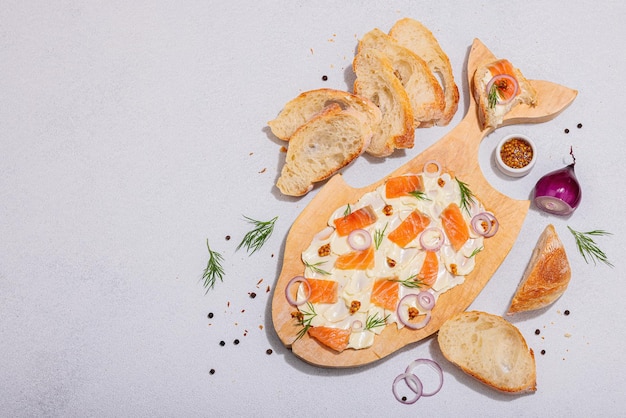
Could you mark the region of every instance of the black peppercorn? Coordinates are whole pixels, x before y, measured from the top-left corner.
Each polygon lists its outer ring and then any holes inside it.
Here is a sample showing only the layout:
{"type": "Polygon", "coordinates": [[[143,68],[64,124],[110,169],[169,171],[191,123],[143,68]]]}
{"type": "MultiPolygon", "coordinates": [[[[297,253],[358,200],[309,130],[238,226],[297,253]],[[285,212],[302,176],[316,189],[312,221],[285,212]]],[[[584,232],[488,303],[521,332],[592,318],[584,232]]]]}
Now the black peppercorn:
{"type": "Polygon", "coordinates": [[[541,355],[545,355],[546,351],[545,350],[541,350],[541,355]]]}
{"type": "Polygon", "coordinates": [[[214,315],[212,312],[208,314],[208,318],[213,318],[214,316],[214,315]]]}
{"type": "Polygon", "coordinates": [[[570,314],[570,311],[569,310],[565,310],[564,312],[564,316],[565,314],[566,316],[570,314]]]}
{"type": "Polygon", "coordinates": [[[328,80],[328,76],[327,75],[323,75],[322,78],[323,81],[327,81],[328,80]]]}
{"type": "Polygon", "coordinates": [[[226,235],[225,239],[227,240],[227,241],[231,239],[231,236],[230,235],[226,235]]]}
{"type": "Polygon", "coordinates": [[[254,298],[256,297],[256,293],[252,292],[251,292],[249,296],[251,297],[249,298],[254,298]]]}
{"type": "Polygon", "coordinates": [[[583,124],[582,126],[582,123],[578,123],[577,126],[577,128],[580,128],[578,129],[582,128],[583,124]]]}
{"type": "Polygon", "coordinates": [[[536,335],[539,335],[540,334],[540,330],[538,329],[536,329],[535,332],[536,335]]]}
{"type": "Polygon", "coordinates": [[[236,339],[232,342],[236,345],[238,345],[240,341],[238,340],[240,339],[236,339]]]}
{"type": "Polygon", "coordinates": [[[266,352],[267,355],[271,355],[273,352],[273,350],[271,349],[267,349],[266,352]]]}
{"type": "Polygon", "coordinates": [[[211,369],[209,373],[212,375],[215,374],[216,370],[215,372],[215,369],[211,369]]]}
{"type": "Polygon", "coordinates": [[[221,346],[225,346],[225,341],[221,340],[223,341],[220,341],[219,345],[221,346]]]}
{"type": "Polygon", "coordinates": [[[569,129],[566,128],[564,131],[566,134],[569,133],[569,129]]]}

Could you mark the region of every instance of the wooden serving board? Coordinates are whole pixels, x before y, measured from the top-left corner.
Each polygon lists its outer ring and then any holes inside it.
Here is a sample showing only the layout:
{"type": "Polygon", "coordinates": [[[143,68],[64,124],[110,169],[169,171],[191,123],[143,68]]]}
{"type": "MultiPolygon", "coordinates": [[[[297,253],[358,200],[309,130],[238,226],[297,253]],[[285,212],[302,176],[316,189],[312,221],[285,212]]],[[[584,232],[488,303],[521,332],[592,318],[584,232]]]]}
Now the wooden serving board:
{"type": "MultiPolygon", "coordinates": [[[[466,309],[479,294],[510,251],[518,235],[530,205],[529,200],[517,200],[507,197],[491,187],[482,174],[478,160],[479,145],[490,129],[481,130],[478,120],[475,101],[471,99],[468,112],[461,122],[439,141],[380,181],[359,189],[352,188],[345,183],[341,175],[335,175],[320,190],[295,221],[287,237],[282,270],[275,286],[272,302],[272,317],[274,326],[281,341],[296,355],[308,363],[328,367],[352,367],[371,363],[392,353],[407,345],[421,340],[435,333],[449,317],[466,309]],[[290,315],[297,309],[288,303],[285,297],[285,288],[290,279],[303,273],[304,267],[300,254],[309,246],[314,235],[325,227],[332,212],[342,205],[355,202],[366,193],[374,190],[389,177],[407,173],[421,172],[426,161],[435,159],[441,164],[444,172],[450,172],[466,183],[486,208],[494,213],[500,224],[498,232],[495,236],[484,241],[484,250],[478,255],[475,270],[465,278],[465,282],[441,295],[432,311],[432,317],[427,326],[419,330],[399,329],[395,326],[387,326],[371,347],[359,350],[348,349],[339,353],[325,347],[307,335],[294,342],[297,333],[302,329],[290,315]]],[[[546,81],[530,80],[537,91],[537,105],[533,107],[518,105],[506,117],[503,125],[544,122],[553,119],[571,103],[577,95],[577,91],[546,81]]],[[[474,72],[479,65],[497,59],[477,38],[473,43],[469,54],[467,75],[470,89],[474,72]]]]}

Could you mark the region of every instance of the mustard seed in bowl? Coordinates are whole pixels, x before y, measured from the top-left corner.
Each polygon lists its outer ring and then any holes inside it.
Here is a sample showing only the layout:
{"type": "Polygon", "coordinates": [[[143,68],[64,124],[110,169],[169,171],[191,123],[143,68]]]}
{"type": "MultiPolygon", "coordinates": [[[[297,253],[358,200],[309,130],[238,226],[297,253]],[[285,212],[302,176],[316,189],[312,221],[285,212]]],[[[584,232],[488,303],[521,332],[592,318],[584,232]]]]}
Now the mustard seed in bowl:
{"type": "Polygon", "coordinates": [[[495,157],[498,168],[505,174],[512,177],[521,177],[527,174],[531,170],[535,163],[536,159],[536,149],[532,140],[524,135],[518,134],[513,134],[503,138],[498,145],[495,152],[495,157]]]}

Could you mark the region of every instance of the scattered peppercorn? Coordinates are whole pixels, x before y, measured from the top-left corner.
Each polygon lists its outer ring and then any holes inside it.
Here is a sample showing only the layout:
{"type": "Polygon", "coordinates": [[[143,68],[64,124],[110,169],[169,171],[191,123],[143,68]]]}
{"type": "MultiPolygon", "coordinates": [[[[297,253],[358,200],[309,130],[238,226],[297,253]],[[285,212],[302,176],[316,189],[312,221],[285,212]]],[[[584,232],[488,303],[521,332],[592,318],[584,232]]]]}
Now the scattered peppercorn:
{"type": "Polygon", "coordinates": [[[538,329],[536,329],[535,332],[536,335],[539,335],[540,334],[540,330],[538,329]]]}
{"type": "Polygon", "coordinates": [[[540,354],[541,352],[541,355],[545,355],[546,351],[547,350],[541,350],[540,354]]]}
{"type": "Polygon", "coordinates": [[[238,345],[240,341],[238,340],[240,339],[235,339],[233,342],[234,345],[238,345]]]}
{"type": "Polygon", "coordinates": [[[273,352],[273,350],[271,349],[267,349],[266,352],[267,355],[271,355],[273,352]]]}
{"type": "Polygon", "coordinates": [[[578,129],[582,128],[583,124],[582,126],[582,123],[578,123],[577,126],[578,129]]]}
{"type": "Polygon", "coordinates": [[[219,345],[221,346],[225,346],[225,341],[221,340],[223,341],[220,341],[219,345]]]}
{"type": "Polygon", "coordinates": [[[230,235],[226,235],[225,239],[227,240],[227,241],[231,239],[231,236],[230,235]]]}
{"type": "Polygon", "coordinates": [[[214,317],[214,315],[212,312],[208,314],[208,318],[210,319],[214,317]]]}
{"type": "Polygon", "coordinates": [[[569,133],[569,129],[566,128],[564,131],[566,134],[569,133]]]}
{"type": "Polygon", "coordinates": [[[323,75],[322,78],[323,81],[327,81],[328,80],[328,76],[327,75],[323,75]]]}
{"type": "Polygon", "coordinates": [[[216,370],[215,372],[215,369],[210,369],[210,372],[208,372],[212,375],[215,374],[216,370]]]}
{"type": "Polygon", "coordinates": [[[402,399],[402,401],[406,401],[407,400],[406,396],[403,396],[402,399]]]}
{"type": "Polygon", "coordinates": [[[568,316],[570,313],[570,311],[569,310],[565,310],[564,313],[564,315],[568,316]]]}
{"type": "Polygon", "coordinates": [[[256,297],[256,293],[254,292],[252,292],[249,294],[250,298],[254,299],[256,297]]]}

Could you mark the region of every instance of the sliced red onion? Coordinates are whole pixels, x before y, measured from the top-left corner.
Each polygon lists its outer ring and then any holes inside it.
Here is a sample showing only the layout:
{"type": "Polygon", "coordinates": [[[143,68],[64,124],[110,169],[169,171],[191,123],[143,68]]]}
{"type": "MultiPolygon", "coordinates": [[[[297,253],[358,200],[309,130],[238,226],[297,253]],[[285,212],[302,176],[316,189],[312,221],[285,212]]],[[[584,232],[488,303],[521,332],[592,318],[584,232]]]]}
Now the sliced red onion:
{"type": "Polygon", "coordinates": [[[321,241],[328,239],[334,230],[334,228],[330,226],[326,226],[326,228],[325,228],[319,232],[314,236],[314,239],[321,241]]]}
{"type": "Polygon", "coordinates": [[[420,291],[417,295],[417,300],[419,304],[422,308],[426,310],[430,310],[434,307],[435,303],[435,298],[434,296],[431,292],[427,291],[420,291]]]}
{"type": "Polygon", "coordinates": [[[421,321],[417,323],[413,323],[409,321],[409,319],[405,317],[403,308],[401,309],[402,305],[410,298],[418,298],[418,304],[419,302],[418,294],[408,294],[402,298],[398,304],[397,311],[397,316],[399,321],[405,326],[410,329],[414,330],[423,328],[427,325],[431,318],[431,314],[430,310],[427,311],[425,318],[421,321]]]}
{"type": "Polygon", "coordinates": [[[535,187],[535,194],[534,203],[541,209],[547,212],[559,215],[567,215],[573,212],[579,206],[582,196],[582,191],[575,174],[574,168],[575,162],[563,168],[552,172],[551,172],[542,177],[537,183],[535,187]]]}
{"type": "Polygon", "coordinates": [[[495,235],[499,228],[499,223],[493,214],[486,212],[481,212],[474,216],[471,221],[471,225],[474,231],[478,234],[486,238],[491,237],[495,235]],[[488,227],[487,229],[484,228],[483,223],[487,223],[488,227]]]}
{"type": "MultiPolygon", "coordinates": [[[[413,371],[415,368],[423,364],[428,366],[435,370],[439,379],[439,383],[437,387],[432,391],[427,393],[423,392],[423,383],[421,387],[422,396],[426,397],[435,395],[439,392],[443,385],[444,378],[442,369],[440,365],[436,362],[432,360],[423,358],[421,359],[417,359],[410,363],[405,370],[405,374],[409,374],[416,375],[413,371]]],[[[412,391],[415,389],[411,387],[412,391]]]]}
{"type": "Polygon", "coordinates": [[[430,160],[426,162],[425,161],[423,170],[424,174],[428,177],[433,178],[439,177],[442,171],[442,170],[441,166],[439,162],[435,160],[430,160]],[[428,168],[430,165],[434,165],[437,169],[435,172],[429,171],[428,168]]]}
{"type": "Polygon", "coordinates": [[[509,98],[504,101],[499,94],[497,99],[498,104],[507,104],[511,102],[516,96],[518,92],[519,88],[519,84],[515,78],[507,74],[501,74],[494,77],[488,82],[486,90],[488,96],[491,91],[492,87],[495,82],[499,81],[504,79],[512,83],[515,87],[513,95],[509,98]]]}
{"type": "Polygon", "coordinates": [[[400,402],[406,404],[412,404],[416,402],[422,395],[422,391],[423,387],[422,383],[417,376],[411,373],[402,373],[395,378],[392,387],[392,391],[396,399],[400,402]],[[412,398],[402,399],[404,398],[398,394],[397,385],[402,379],[407,383],[407,387],[416,395],[412,398]]]}
{"type": "Polygon", "coordinates": [[[357,229],[350,232],[347,239],[348,243],[353,250],[362,251],[367,249],[371,247],[372,242],[372,238],[370,233],[363,229],[357,229]]]}
{"type": "Polygon", "coordinates": [[[311,288],[309,283],[308,283],[307,279],[302,276],[294,276],[288,283],[285,289],[285,295],[288,303],[294,306],[299,306],[307,302],[309,298],[311,292],[311,288]],[[306,286],[307,290],[305,299],[299,303],[297,301],[297,289],[296,292],[296,297],[291,297],[292,290],[291,288],[298,283],[302,283],[306,286]]]}
{"type": "Polygon", "coordinates": [[[445,236],[443,230],[437,227],[427,227],[420,235],[419,240],[421,247],[425,250],[431,251],[435,251],[439,250],[445,241],[445,236]],[[431,236],[435,235],[436,241],[429,240],[428,238],[433,237],[431,236]]]}
{"type": "Polygon", "coordinates": [[[363,329],[363,325],[362,321],[358,320],[354,320],[351,325],[351,329],[354,331],[359,331],[363,329]]]}

